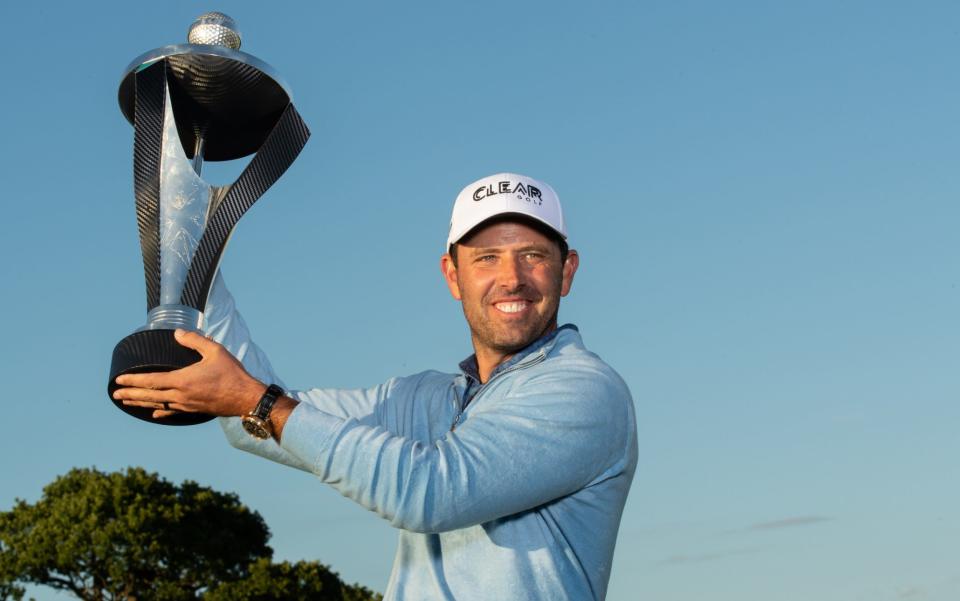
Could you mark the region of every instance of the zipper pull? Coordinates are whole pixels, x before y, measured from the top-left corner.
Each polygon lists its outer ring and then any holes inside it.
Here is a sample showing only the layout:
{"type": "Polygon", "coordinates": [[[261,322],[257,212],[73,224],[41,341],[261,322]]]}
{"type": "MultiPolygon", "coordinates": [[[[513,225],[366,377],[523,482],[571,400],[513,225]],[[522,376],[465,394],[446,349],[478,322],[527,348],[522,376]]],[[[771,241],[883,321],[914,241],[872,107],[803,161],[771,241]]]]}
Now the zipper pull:
{"type": "Polygon", "coordinates": [[[453,421],[451,425],[450,430],[452,432],[460,422],[464,408],[458,391],[455,383],[453,383],[452,386],[455,402],[457,412],[453,421]]]}

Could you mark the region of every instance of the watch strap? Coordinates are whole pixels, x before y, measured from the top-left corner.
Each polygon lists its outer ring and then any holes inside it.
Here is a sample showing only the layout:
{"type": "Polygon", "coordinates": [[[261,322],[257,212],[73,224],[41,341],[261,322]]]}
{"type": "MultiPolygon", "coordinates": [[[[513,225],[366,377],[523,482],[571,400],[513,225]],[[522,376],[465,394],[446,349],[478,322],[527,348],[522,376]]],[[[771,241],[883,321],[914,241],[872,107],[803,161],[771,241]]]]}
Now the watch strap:
{"type": "Polygon", "coordinates": [[[267,421],[270,413],[277,399],[285,394],[284,390],[276,384],[270,384],[264,392],[255,408],[251,413],[262,420],[267,421]]]}

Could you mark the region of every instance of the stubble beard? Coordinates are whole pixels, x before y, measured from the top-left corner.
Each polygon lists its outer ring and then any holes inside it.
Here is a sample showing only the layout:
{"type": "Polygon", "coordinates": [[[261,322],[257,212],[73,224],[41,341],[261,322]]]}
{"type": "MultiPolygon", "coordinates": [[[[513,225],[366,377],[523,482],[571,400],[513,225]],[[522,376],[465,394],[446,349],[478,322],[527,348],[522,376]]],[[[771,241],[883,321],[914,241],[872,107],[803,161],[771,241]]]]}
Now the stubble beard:
{"type": "MultiPolygon", "coordinates": [[[[484,298],[480,304],[469,302],[463,296],[462,308],[471,331],[471,337],[475,350],[488,349],[501,353],[513,354],[523,349],[556,327],[562,281],[562,275],[556,281],[551,292],[552,304],[546,305],[546,319],[541,319],[539,314],[532,309],[527,319],[519,323],[496,323],[488,317],[486,309],[491,306],[489,299],[484,298]]],[[[542,295],[538,295],[537,303],[543,299],[542,295]]]]}
{"type": "Polygon", "coordinates": [[[468,310],[465,304],[464,312],[470,328],[473,344],[476,349],[484,348],[503,353],[515,353],[528,346],[542,336],[556,327],[557,319],[557,313],[555,309],[551,315],[546,321],[534,320],[509,327],[491,323],[484,315],[476,316],[471,315],[472,311],[468,310]]]}

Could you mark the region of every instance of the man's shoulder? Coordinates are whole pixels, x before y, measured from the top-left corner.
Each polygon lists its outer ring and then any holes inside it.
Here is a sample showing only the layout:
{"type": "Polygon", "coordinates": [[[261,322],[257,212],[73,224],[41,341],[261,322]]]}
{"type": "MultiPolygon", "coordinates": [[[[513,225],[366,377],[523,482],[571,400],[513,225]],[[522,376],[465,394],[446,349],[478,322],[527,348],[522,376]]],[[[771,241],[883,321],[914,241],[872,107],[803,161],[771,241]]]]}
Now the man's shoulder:
{"type": "Polygon", "coordinates": [[[625,387],[622,379],[616,370],[612,367],[597,354],[586,348],[579,330],[572,325],[561,328],[551,345],[545,348],[546,351],[543,364],[544,369],[555,370],[573,370],[594,373],[599,377],[608,378],[625,387]]]}
{"type": "Polygon", "coordinates": [[[528,369],[518,369],[511,373],[515,377],[505,389],[502,398],[514,408],[520,406],[528,408],[541,419],[546,416],[556,424],[574,428],[580,431],[605,432],[604,442],[611,450],[611,457],[623,469],[632,471],[636,455],[636,421],[632,396],[626,383],[614,369],[596,354],[585,347],[579,331],[574,328],[564,328],[546,345],[541,349],[542,353],[528,358],[531,363],[528,369]]]}
{"type": "Polygon", "coordinates": [[[446,389],[450,387],[458,375],[435,370],[427,370],[409,375],[391,378],[387,383],[388,388],[394,389],[417,390],[446,389]]]}

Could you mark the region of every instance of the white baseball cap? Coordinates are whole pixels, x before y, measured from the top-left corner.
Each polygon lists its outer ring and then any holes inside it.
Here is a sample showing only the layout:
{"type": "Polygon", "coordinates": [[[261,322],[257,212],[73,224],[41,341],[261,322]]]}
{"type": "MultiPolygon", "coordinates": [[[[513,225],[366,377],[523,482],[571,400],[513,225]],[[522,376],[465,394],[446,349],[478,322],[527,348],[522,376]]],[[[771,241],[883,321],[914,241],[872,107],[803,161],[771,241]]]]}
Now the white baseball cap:
{"type": "Polygon", "coordinates": [[[477,180],[465,187],[456,198],[453,210],[447,242],[447,250],[480,224],[496,216],[511,214],[526,216],[544,224],[563,238],[567,239],[567,232],[559,199],[554,190],[548,184],[526,176],[512,173],[500,173],[477,180]]]}

